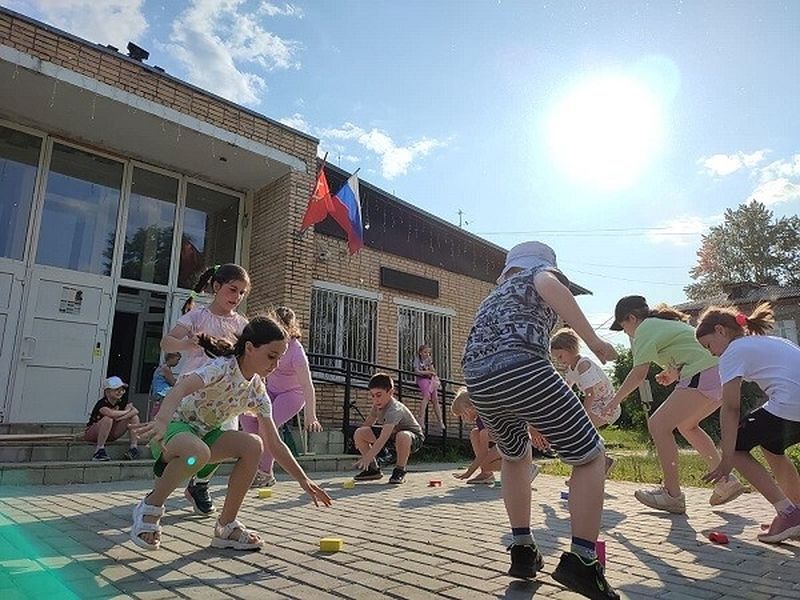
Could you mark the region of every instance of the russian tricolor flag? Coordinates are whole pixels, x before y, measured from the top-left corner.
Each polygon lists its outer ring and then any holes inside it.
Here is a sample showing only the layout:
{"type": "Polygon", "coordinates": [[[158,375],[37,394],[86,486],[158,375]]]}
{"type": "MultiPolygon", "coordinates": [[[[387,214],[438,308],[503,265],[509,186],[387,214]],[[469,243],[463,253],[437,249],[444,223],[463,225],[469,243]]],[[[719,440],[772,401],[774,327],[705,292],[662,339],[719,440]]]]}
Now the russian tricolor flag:
{"type": "Polygon", "coordinates": [[[354,254],[364,246],[363,237],[363,228],[359,190],[359,181],[355,172],[345,183],[339,191],[332,198],[333,209],[331,215],[347,234],[349,253],[354,254]]]}

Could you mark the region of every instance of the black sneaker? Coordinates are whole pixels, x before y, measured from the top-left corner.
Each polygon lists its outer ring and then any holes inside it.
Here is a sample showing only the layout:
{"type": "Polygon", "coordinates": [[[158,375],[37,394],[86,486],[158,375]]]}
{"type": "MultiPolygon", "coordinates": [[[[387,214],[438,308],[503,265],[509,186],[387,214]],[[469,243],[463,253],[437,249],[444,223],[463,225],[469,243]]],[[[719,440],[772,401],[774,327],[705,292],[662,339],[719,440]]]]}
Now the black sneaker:
{"type": "Polygon", "coordinates": [[[538,549],[535,545],[526,544],[524,545],[512,544],[507,548],[511,555],[511,565],[507,574],[513,578],[528,579],[535,577],[536,573],[543,568],[544,565],[542,556],[538,549]]]}
{"type": "Polygon", "coordinates": [[[395,467],[390,478],[388,482],[390,484],[401,484],[405,482],[405,478],[406,472],[403,468],[395,467]]]}
{"type": "Polygon", "coordinates": [[[372,466],[362,471],[352,478],[356,481],[369,481],[381,479],[384,476],[380,468],[376,468],[372,466]]]}
{"type": "Polygon", "coordinates": [[[604,569],[596,559],[587,565],[579,556],[573,553],[564,552],[557,567],[552,574],[552,578],[569,589],[590,599],[605,600],[619,600],[620,596],[611,588],[604,576],[604,569]]]}
{"type": "Polygon", "coordinates": [[[216,510],[208,491],[208,481],[196,481],[193,479],[188,484],[184,494],[187,499],[192,505],[195,513],[207,516],[212,515],[216,510]]]}
{"type": "Polygon", "coordinates": [[[131,447],[123,456],[123,460],[138,460],[141,456],[141,452],[138,447],[131,447]]]}
{"type": "Polygon", "coordinates": [[[94,461],[110,461],[111,459],[107,452],[105,448],[99,448],[94,454],[91,460],[94,461]]]}

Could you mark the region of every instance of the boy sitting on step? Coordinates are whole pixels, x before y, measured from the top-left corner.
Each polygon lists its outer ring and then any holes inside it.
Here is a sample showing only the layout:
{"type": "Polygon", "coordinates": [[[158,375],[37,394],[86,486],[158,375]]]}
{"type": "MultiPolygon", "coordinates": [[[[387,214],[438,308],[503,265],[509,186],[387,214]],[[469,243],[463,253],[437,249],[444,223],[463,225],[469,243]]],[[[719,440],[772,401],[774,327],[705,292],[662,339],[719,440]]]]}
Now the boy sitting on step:
{"type": "Polygon", "coordinates": [[[120,377],[113,376],[106,379],[104,383],[104,396],[93,406],[84,436],[84,441],[96,443],[96,449],[92,461],[107,461],[111,460],[105,448],[106,442],[112,442],[120,438],[124,433],[128,432],[131,446],[124,456],[125,460],[134,460],[139,458],[138,439],[134,431],[129,429],[129,425],[139,425],[138,410],[124,397],[128,386],[120,377]]]}
{"type": "Polygon", "coordinates": [[[422,429],[410,410],[393,396],[394,387],[392,377],[383,373],[377,373],[370,380],[368,386],[370,398],[373,403],[371,411],[361,427],[354,432],[354,442],[361,455],[361,459],[354,465],[363,470],[353,478],[357,481],[367,481],[380,479],[384,476],[375,459],[387,443],[391,441],[395,444],[397,458],[395,467],[389,480],[389,484],[400,484],[405,481],[406,467],[409,456],[421,448],[424,441],[424,435],[422,429]]]}

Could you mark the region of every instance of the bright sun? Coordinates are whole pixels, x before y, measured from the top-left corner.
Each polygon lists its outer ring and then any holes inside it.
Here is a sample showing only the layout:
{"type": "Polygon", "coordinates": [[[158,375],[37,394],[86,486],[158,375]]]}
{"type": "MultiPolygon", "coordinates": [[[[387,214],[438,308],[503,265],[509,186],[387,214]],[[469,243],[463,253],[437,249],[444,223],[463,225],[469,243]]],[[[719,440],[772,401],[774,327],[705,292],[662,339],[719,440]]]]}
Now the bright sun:
{"type": "Polygon", "coordinates": [[[609,191],[621,190],[633,184],[661,145],[663,130],[660,102],[647,87],[633,79],[621,76],[607,76],[586,81],[574,88],[558,105],[548,120],[549,147],[555,163],[570,177],[587,185],[609,191]]]}

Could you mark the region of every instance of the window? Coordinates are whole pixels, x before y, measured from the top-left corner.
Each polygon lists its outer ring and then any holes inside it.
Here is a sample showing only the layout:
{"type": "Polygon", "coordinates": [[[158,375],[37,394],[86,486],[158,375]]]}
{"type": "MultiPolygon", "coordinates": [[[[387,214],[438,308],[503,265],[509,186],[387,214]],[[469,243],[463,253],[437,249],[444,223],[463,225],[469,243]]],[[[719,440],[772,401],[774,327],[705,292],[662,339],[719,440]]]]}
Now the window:
{"type": "MultiPolygon", "coordinates": [[[[376,332],[377,328],[377,298],[368,297],[316,286],[312,291],[312,298],[309,352],[353,359],[370,363],[375,363],[376,332]]],[[[345,366],[340,359],[310,359],[312,366],[341,368],[345,366]]],[[[370,366],[355,364],[353,368],[354,373],[369,377],[372,370],[370,366]]]]}
{"type": "Polygon", "coordinates": [[[166,285],[169,277],[175,216],[178,191],[178,179],[135,167],[133,174],[123,256],[122,277],[128,279],[166,285]]]}
{"type": "Polygon", "coordinates": [[[53,147],[36,258],[36,263],[95,274],[110,275],[112,266],[123,171],[123,165],[116,161],[68,146],[56,143],[53,147]]]}
{"type": "Polygon", "coordinates": [[[178,284],[180,288],[189,289],[194,287],[203,271],[214,265],[234,262],[236,249],[240,198],[236,196],[189,183],[186,192],[186,206],[183,223],[178,284]]]}
{"type": "MultiPolygon", "coordinates": [[[[402,370],[413,371],[419,347],[424,344],[431,346],[434,366],[440,378],[450,378],[451,370],[451,316],[443,312],[439,312],[434,310],[401,305],[398,309],[398,360],[399,366],[402,370]]],[[[413,376],[407,375],[403,379],[414,380],[413,376]]]]}
{"type": "Polygon", "coordinates": [[[787,319],[785,320],[780,320],[776,321],[772,333],[777,336],[787,339],[798,344],[797,327],[795,319],[787,319]]]}
{"type": "Polygon", "coordinates": [[[24,251],[38,167],[41,139],[9,128],[0,127],[0,257],[22,260],[24,251]]]}

